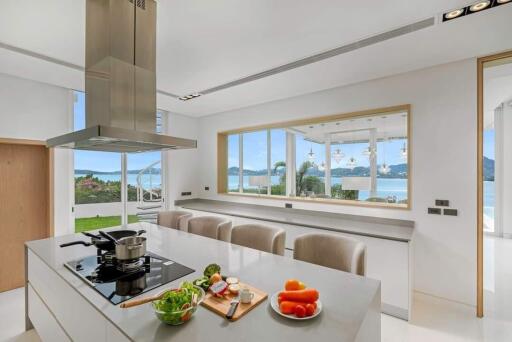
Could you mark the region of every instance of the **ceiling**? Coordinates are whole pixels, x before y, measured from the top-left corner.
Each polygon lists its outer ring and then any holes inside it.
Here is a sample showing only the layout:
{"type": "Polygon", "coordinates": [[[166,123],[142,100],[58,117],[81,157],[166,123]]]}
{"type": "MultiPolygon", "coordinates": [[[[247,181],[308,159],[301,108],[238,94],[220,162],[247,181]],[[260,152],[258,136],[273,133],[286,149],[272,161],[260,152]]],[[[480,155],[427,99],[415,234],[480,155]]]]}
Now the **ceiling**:
{"type": "Polygon", "coordinates": [[[329,122],[291,127],[290,131],[299,134],[303,135],[305,139],[319,143],[324,143],[329,139],[333,142],[340,143],[350,141],[368,141],[370,134],[370,130],[375,129],[375,136],[378,141],[386,139],[407,137],[407,112],[400,112],[400,113],[376,115],[375,116],[341,120],[329,122]]]}
{"type": "MultiPolygon", "coordinates": [[[[434,16],[438,19],[441,13],[468,4],[468,0],[368,0],[363,2],[322,0],[313,1],[299,0],[218,0],[214,1],[194,0],[159,0],[158,4],[157,45],[157,86],[160,91],[177,95],[186,95],[228,82],[424,19],[434,16]]],[[[184,102],[170,96],[158,94],[158,104],[160,108],[192,116],[202,116],[372,79],[512,48],[508,34],[512,28],[512,4],[496,8],[428,28],[312,64],[184,102]]],[[[3,0],[0,15],[0,71],[75,89],[83,89],[83,72],[72,66],[63,66],[43,58],[49,57],[78,66],[84,66],[85,0],[3,0]],[[1,44],[25,50],[14,51],[1,44]]]]}

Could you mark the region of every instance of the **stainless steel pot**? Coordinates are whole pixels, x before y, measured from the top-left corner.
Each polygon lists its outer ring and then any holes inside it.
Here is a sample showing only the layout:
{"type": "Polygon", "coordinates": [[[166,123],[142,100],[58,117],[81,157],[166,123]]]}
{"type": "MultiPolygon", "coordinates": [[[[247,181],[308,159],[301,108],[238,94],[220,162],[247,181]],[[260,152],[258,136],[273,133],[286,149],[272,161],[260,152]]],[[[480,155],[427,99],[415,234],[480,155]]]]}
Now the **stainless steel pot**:
{"type": "Polygon", "coordinates": [[[117,240],[115,246],[115,251],[116,259],[121,261],[137,259],[145,255],[146,251],[146,238],[139,236],[130,236],[132,237],[127,237],[117,240]]]}

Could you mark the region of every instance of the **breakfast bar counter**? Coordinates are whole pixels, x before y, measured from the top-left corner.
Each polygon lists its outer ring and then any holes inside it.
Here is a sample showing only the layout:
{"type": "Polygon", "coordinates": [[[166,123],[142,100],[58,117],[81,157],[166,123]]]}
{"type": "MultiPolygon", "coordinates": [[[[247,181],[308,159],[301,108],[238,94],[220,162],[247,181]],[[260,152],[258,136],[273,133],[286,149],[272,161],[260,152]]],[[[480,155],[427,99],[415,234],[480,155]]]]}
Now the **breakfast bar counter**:
{"type": "Polygon", "coordinates": [[[60,248],[60,244],[79,239],[88,240],[82,235],[77,234],[28,242],[26,246],[27,281],[26,286],[26,316],[27,328],[34,326],[43,340],[64,341],[260,341],[380,341],[380,325],[381,295],[379,281],[263,252],[192,234],[147,223],[130,224],[130,230],[146,229],[147,250],[191,268],[196,272],[145,293],[139,296],[150,296],[170,288],[176,288],[184,280],[191,280],[201,277],[206,264],[215,263],[221,265],[223,275],[236,276],[242,281],[268,293],[270,297],[237,321],[232,322],[200,306],[189,322],[179,326],[168,326],[157,319],[150,304],[124,309],[104,298],[82,279],[65,267],[64,263],[97,254],[94,247],[76,246],[60,248]],[[319,291],[323,309],[319,316],[307,321],[295,321],[280,316],[268,305],[271,295],[283,289],[284,282],[290,278],[300,279],[319,291]]]}
{"type": "Polygon", "coordinates": [[[358,215],[354,215],[298,209],[285,208],[272,206],[238,203],[225,201],[202,199],[194,199],[190,200],[177,200],[174,205],[187,209],[261,220],[270,222],[303,226],[328,231],[337,232],[403,242],[407,242],[411,241],[413,234],[414,222],[409,220],[382,218],[358,215]]]}

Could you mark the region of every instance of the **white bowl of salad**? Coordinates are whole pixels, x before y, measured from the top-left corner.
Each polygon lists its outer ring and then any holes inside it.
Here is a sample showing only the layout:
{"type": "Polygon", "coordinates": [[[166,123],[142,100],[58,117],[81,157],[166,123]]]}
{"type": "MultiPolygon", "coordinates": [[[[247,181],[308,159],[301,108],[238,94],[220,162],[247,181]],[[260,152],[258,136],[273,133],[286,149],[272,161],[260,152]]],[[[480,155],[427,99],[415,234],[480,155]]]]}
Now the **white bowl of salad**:
{"type": "Polygon", "coordinates": [[[162,299],[153,301],[152,304],[154,311],[159,320],[170,325],[179,325],[189,321],[197,309],[198,305],[202,302],[205,296],[204,290],[200,287],[194,285],[190,282],[183,282],[178,289],[165,290],[159,294],[162,295],[162,299]]]}

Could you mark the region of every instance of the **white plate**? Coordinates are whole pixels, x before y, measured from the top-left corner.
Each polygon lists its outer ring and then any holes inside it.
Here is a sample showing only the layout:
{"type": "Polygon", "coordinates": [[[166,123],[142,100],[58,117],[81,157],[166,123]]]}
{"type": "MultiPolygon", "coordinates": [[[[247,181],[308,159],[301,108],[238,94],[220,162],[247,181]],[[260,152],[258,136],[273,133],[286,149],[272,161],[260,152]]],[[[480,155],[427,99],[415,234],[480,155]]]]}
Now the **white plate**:
{"type": "Polygon", "coordinates": [[[270,304],[273,310],[280,315],[287,318],[294,320],[308,320],[314,318],[319,315],[322,310],[322,304],[320,300],[317,300],[316,305],[317,303],[317,308],[315,312],[312,316],[308,316],[301,318],[300,318],[293,314],[290,315],[281,313],[280,308],[279,310],[278,296],[279,292],[273,294],[270,300],[270,304]]]}

